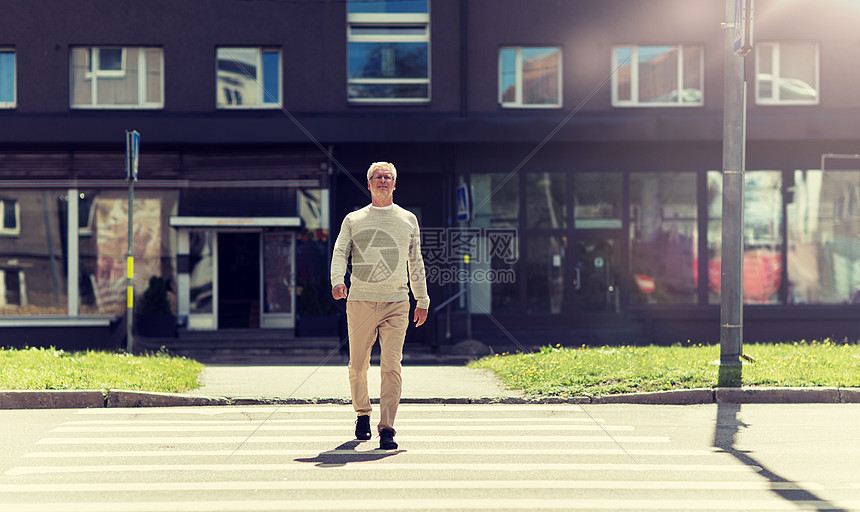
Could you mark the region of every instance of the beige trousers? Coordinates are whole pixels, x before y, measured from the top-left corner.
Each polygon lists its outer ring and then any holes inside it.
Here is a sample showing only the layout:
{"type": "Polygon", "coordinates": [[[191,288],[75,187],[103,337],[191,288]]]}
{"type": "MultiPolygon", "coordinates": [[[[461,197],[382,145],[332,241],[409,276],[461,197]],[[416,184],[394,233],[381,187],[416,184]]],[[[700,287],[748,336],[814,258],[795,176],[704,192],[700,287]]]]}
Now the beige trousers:
{"type": "Polygon", "coordinates": [[[367,374],[370,364],[371,350],[378,336],[380,345],[380,363],[381,377],[380,404],[381,414],[377,429],[393,427],[400,400],[402,387],[401,370],[402,351],[409,320],[409,301],[393,302],[348,301],[346,305],[349,339],[350,359],[348,368],[352,401],[355,412],[359,415],[369,415],[372,409],[368,391],[367,374]]]}

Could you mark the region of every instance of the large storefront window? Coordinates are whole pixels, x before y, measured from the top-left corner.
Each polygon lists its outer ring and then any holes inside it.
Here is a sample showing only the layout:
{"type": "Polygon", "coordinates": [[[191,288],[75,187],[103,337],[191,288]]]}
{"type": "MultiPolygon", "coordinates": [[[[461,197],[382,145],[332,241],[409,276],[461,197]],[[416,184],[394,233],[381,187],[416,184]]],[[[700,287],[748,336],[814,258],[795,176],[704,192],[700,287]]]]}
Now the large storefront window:
{"type": "Polygon", "coordinates": [[[0,315],[6,316],[31,315],[66,315],[68,307],[66,268],[67,263],[66,228],[62,204],[66,191],[51,190],[17,189],[7,188],[0,192],[0,315]]]}
{"type": "MultiPolygon", "coordinates": [[[[516,230],[519,226],[519,188],[518,175],[495,174],[472,174],[470,178],[473,192],[474,207],[471,227],[481,230],[481,246],[492,248],[471,264],[471,270],[477,275],[516,276],[519,244],[516,230]],[[507,240],[508,244],[503,247],[492,242],[489,237],[503,241],[507,240]]],[[[484,313],[519,312],[519,286],[516,279],[473,279],[471,285],[472,313],[484,313]]]]}
{"type": "MultiPolygon", "coordinates": [[[[744,182],[743,273],[744,304],[779,304],[779,292],[782,282],[782,257],[781,253],[783,241],[781,228],[782,214],[782,175],[780,171],[746,171],[744,182]]],[[[722,186],[722,174],[718,171],[710,171],[708,175],[708,198],[709,202],[708,245],[709,302],[715,304],[720,302],[721,282],[722,186]]]]}
{"type": "MultiPolygon", "coordinates": [[[[99,315],[123,314],[126,310],[126,260],[128,248],[128,193],[122,190],[82,190],[79,202],[79,223],[83,224],[79,230],[79,276],[81,313],[99,315]]],[[[175,212],[178,194],[174,192],[135,190],[133,223],[134,279],[135,295],[139,298],[147,288],[151,276],[164,277],[168,288],[168,297],[173,312],[177,312],[176,283],[176,270],[172,255],[176,253],[175,233],[168,225],[168,217],[175,212]]]]}
{"type": "Polygon", "coordinates": [[[789,303],[832,304],[860,302],[860,214],[860,175],[855,171],[798,170],[793,173],[794,192],[787,200],[788,256],[787,266],[789,303]]]}
{"type": "Polygon", "coordinates": [[[697,253],[696,176],[692,173],[633,173],[630,178],[630,230],[631,252],[631,302],[635,304],[673,304],[696,303],[697,253]]]}

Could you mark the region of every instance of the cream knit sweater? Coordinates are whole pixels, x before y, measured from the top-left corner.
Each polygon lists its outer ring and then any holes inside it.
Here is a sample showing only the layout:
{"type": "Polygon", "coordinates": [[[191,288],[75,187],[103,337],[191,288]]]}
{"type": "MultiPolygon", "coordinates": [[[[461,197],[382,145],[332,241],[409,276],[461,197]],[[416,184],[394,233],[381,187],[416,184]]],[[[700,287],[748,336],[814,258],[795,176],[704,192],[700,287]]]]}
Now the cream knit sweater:
{"type": "Polygon", "coordinates": [[[348,292],[347,300],[356,300],[380,302],[396,302],[409,300],[408,293],[410,289],[417,302],[417,308],[429,309],[430,300],[427,291],[424,265],[420,247],[420,230],[415,215],[393,203],[385,207],[375,207],[370,205],[346,215],[334,246],[330,272],[332,287],[344,283],[348,260],[352,257],[351,285],[348,292]]]}

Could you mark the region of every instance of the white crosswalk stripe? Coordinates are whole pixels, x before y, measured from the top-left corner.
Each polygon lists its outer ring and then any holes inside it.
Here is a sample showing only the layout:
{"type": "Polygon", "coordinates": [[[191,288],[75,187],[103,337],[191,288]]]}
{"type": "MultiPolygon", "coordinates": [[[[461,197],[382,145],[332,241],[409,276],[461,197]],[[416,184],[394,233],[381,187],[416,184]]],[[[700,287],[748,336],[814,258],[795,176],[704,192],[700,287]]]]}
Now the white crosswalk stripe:
{"type": "Polygon", "coordinates": [[[718,448],[690,444],[666,435],[652,435],[645,426],[614,424],[589,415],[579,405],[401,405],[398,421],[400,451],[376,450],[376,439],[364,442],[352,439],[352,409],[346,405],[83,410],[77,417],[52,429],[0,477],[0,510],[19,512],[175,512],[405,510],[539,511],[544,510],[644,510],[677,511],[860,510],[860,501],[825,502],[803,499],[810,492],[825,489],[819,482],[772,481],[761,477],[763,468],[741,462],[718,448]],[[796,493],[796,500],[781,499],[778,493],[796,493]]]}

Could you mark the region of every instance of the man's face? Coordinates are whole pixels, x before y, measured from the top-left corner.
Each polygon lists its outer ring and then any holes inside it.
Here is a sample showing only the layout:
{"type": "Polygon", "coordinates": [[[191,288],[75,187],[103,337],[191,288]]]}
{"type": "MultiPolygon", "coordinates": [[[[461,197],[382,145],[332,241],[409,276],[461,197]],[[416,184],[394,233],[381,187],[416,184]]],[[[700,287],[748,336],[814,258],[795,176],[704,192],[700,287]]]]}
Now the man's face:
{"type": "Polygon", "coordinates": [[[373,196],[381,199],[390,197],[394,190],[396,184],[393,176],[388,170],[382,169],[377,169],[372,172],[371,177],[368,183],[368,188],[373,196]]]}

